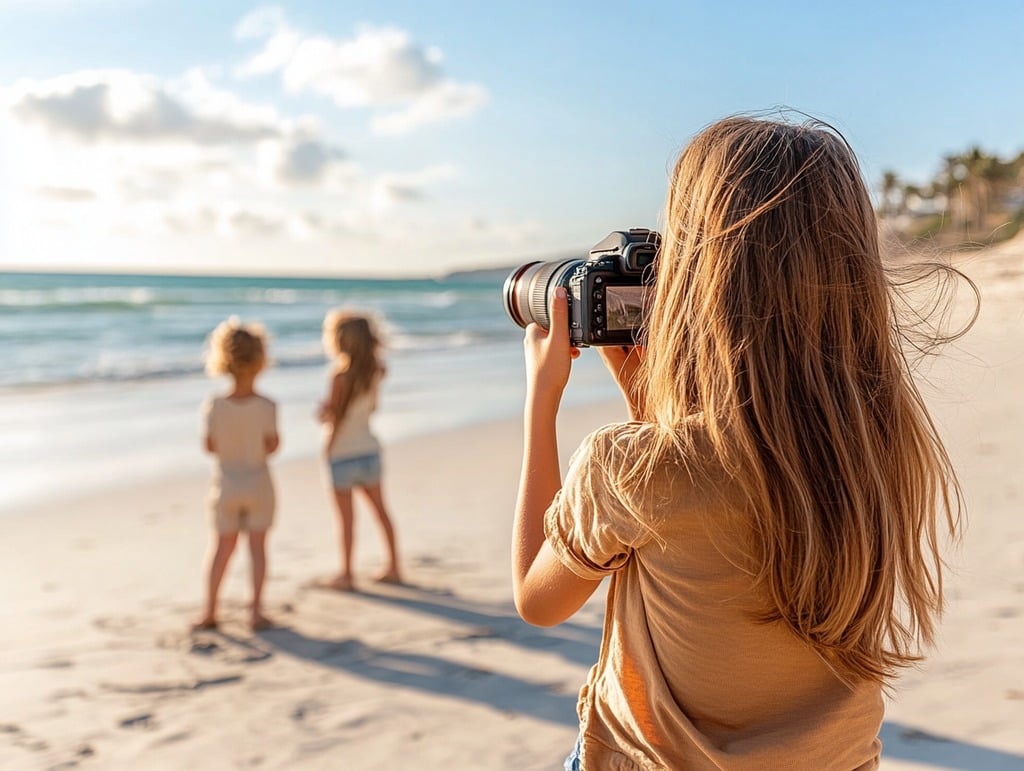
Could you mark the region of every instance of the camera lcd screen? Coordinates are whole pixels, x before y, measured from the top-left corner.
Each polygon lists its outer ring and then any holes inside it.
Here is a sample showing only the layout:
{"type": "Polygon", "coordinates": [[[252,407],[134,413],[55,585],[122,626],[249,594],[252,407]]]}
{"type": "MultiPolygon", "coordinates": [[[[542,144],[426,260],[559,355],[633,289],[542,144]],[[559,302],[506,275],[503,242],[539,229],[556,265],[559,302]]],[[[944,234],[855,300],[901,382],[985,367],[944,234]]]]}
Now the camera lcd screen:
{"type": "Polygon", "coordinates": [[[614,286],[608,285],[606,289],[607,320],[606,327],[609,332],[630,330],[640,326],[642,319],[642,305],[645,286],[614,286]]]}

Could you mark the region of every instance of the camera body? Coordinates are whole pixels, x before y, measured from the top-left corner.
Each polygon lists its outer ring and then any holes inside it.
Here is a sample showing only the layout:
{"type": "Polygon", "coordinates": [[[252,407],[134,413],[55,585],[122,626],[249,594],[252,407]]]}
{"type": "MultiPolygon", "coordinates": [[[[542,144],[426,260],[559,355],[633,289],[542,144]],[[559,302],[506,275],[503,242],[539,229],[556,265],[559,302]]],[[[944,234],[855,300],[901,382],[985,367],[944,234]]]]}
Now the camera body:
{"type": "Polygon", "coordinates": [[[661,235],[649,229],[634,228],[624,231],[614,231],[592,248],[586,259],[528,263],[515,270],[506,280],[504,288],[504,305],[509,317],[522,327],[534,322],[546,329],[550,326],[549,306],[558,285],[566,289],[568,299],[570,341],[576,347],[635,344],[644,319],[644,298],[654,279],[655,262],[661,242],[661,235]]]}
{"type": "Polygon", "coordinates": [[[638,228],[625,231],[614,231],[591,249],[588,258],[575,268],[567,280],[567,294],[569,298],[570,338],[575,346],[634,345],[644,319],[643,310],[644,297],[647,287],[653,283],[655,259],[660,245],[660,235],[652,231],[638,228]]]}

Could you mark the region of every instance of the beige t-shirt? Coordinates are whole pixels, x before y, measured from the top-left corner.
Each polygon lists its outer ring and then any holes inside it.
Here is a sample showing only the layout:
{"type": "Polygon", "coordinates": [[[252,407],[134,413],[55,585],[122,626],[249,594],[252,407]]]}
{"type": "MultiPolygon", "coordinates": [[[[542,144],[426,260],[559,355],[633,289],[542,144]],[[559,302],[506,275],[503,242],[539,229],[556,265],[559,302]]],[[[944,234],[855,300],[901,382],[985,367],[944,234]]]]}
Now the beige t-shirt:
{"type": "Polygon", "coordinates": [[[276,406],[273,401],[263,396],[255,394],[241,399],[234,399],[223,396],[212,397],[203,404],[202,412],[206,433],[212,439],[219,468],[224,474],[243,474],[265,469],[267,461],[265,438],[277,434],[276,421],[276,406]]]}
{"type": "Polygon", "coordinates": [[[632,423],[607,426],[587,437],[572,458],[563,487],[544,516],[547,539],[562,563],[581,578],[596,579],[611,576],[600,656],[580,694],[578,706],[582,738],[582,768],[604,771],[631,771],[635,769],[816,769],[876,769],[881,748],[878,734],[883,715],[882,691],[877,684],[843,685],[806,643],[780,623],[761,624],[752,616],[768,606],[767,598],[758,596],[743,563],[744,523],[735,487],[711,456],[698,424],[692,424],[698,456],[677,464],[664,464],[641,492],[627,495],[611,484],[616,474],[633,467],[654,430],[650,425],[632,423]]]}

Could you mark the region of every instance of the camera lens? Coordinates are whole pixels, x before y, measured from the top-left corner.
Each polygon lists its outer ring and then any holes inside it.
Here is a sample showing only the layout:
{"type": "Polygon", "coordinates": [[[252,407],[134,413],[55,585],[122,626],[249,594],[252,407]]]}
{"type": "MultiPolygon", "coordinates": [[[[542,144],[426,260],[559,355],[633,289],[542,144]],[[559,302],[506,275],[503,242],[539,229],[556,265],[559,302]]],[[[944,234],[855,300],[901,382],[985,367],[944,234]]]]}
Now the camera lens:
{"type": "Polygon", "coordinates": [[[565,285],[565,280],[575,267],[583,262],[580,258],[553,262],[535,262],[527,263],[514,270],[505,281],[503,289],[504,306],[507,314],[518,325],[525,328],[529,323],[536,323],[546,330],[550,328],[550,318],[548,306],[549,297],[554,288],[560,285],[565,285]]]}

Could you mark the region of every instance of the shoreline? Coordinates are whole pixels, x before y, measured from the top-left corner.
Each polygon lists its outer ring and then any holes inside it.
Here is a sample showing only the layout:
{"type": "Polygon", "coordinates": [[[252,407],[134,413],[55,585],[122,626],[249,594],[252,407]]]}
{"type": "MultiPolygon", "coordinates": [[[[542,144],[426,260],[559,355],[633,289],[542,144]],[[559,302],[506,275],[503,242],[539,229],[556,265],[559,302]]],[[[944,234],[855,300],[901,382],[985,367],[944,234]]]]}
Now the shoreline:
{"type": "MultiPolygon", "coordinates": [[[[23,508],[109,491],[133,479],[157,485],[164,477],[209,472],[210,460],[201,447],[200,404],[211,394],[224,390],[224,382],[201,375],[173,379],[40,387],[0,392],[0,425],[5,425],[6,439],[0,448],[0,520],[23,508]]],[[[389,372],[373,426],[385,445],[520,414],[524,396],[521,343],[476,352],[466,361],[439,355],[429,359],[388,357],[389,372]]],[[[322,438],[314,413],[326,383],[326,364],[305,368],[269,369],[256,386],[278,404],[278,421],[283,445],[272,464],[317,456],[322,438]]],[[[595,353],[578,360],[565,399],[567,408],[617,399],[619,395],[595,353]]]]}
{"type": "MultiPolygon", "coordinates": [[[[102,488],[83,491],[74,505],[97,512],[101,518],[113,515],[104,511],[108,501],[134,500],[155,490],[170,492],[198,488],[202,491],[195,503],[205,511],[205,493],[213,470],[212,459],[200,449],[200,434],[195,432],[194,455],[200,463],[130,481],[111,480],[102,488]]],[[[430,453],[429,445],[440,444],[446,446],[461,442],[465,435],[477,440],[480,435],[494,434],[504,439],[512,432],[521,430],[521,414],[511,416],[504,412],[492,418],[465,421],[446,427],[425,428],[389,439],[382,438],[384,460],[390,464],[385,471],[385,488],[397,483],[389,479],[391,456],[399,457],[404,464],[408,458],[430,453]]],[[[563,466],[582,435],[580,425],[593,423],[591,430],[610,422],[628,419],[625,408],[618,398],[593,398],[586,401],[564,404],[559,413],[559,431],[574,439],[573,447],[562,453],[563,466]]],[[[297,475],[308,481],[312,473],[322,473],[322,463],[317,450],[318,444],[310,444],[306,449],[270,459],[270,467],[276,485],[297,475]]],[[[45,498],[23,501],[0,511],[0,526],[20,519],[44,516],[73,516],[68,508],[62,513],[55,512],[54,500],[67,494],[58,488],[45,498]]],[[[184,505],[184,494],[170,493],[177,505],[184,505]]],[[[515,439],[516,448],[521,448],[521,435],[515,439]]],[[[515,459],[517,480],[519,459],[518,454],[515,459]]],[[[560,438],[560,446],[570,440],[560,438]]]]}

